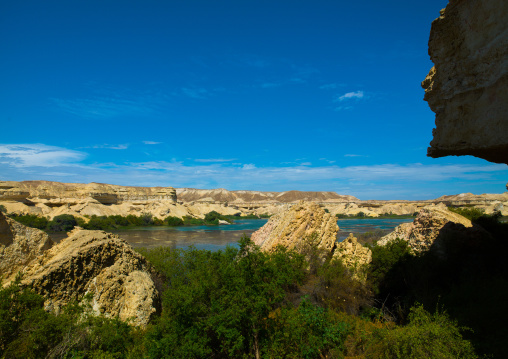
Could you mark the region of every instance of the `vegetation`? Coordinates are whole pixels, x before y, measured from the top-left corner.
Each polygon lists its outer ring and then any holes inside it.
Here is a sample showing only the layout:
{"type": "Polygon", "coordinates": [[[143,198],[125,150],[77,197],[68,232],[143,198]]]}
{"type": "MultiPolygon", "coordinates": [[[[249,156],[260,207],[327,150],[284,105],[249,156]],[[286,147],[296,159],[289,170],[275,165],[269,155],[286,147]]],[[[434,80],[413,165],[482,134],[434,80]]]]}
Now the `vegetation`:
{"type": "Polygon", "coordinates": [[[174,226],[211,225],[218,225],[220,220],[224,220],[232,223],[231,217],[220,215],[217,211],[213,211],[206,214],[204,219],[200,219],[184,215],[183,219],[173,216],[169,216],[162,220],[155,217],[150,213],[145,212],[137,216],[132,214],[125,216],[116,215],[106,216],[85,216],[87,220],[67,214],[56,216],[52,220],[36,215],[17,215],[13,214],[9,215],[13,219],[29,227],[36,228],[50,232],[71,231],[75,226],[79,226],[85,229],[92,230],[115,230],[133,227],[160,226],[174,226]]]}
{"type": "Polygon", "coordinates": [[[4,205],[0,205],[0,212],[7,213],[7,210],[5,206],[4,205]]]}
{"type": "MultiPolygon", "coordinates": [[[[307,256],[280,248],[271,254],[262,252],[247,238],[243,238],[238,248],[229,247],[225,250],[214,252],[192,248],[181,250],[166,247],[141,251],[161,273],[162,300],[163,310],[159,318],[142,330],[114,319],[88,316],[86,300],[82,304],[70,303],[57,315],[43,311],[43,299],[28,288],[20,286],[20,279],[0,291],[0,357],[17,358],[70,357],[79,358],[322,358],[328,357],[385,358],[476,358],[471,342],[463,338],[464,329],[444,311],[438,309],[432,314],[419,304],[410,307],[406,325],[398,325],[384,317],[381,309],[372,306],[372,296],[368,286],[355,280],[341,262],[306,260],[307,256]]],[[[310,247],[310,257],[321,254],[310,247]]]]}
{"type": "MultiPolygon", "coordinates": [[[[136,328],[114,319],[87,316],[86,303],[71,303],[57,316],[42,309],[43,299],[29,289],[21,287],[19,280],[0,291],[0,358],[37,357],[115,358],[333,358],[508,358],[506,319],[508,315],[504,306],[508,300],[508,264],[505,259],[508,248],[508,224],[500,223],[498,214],[487,216],[482,214],[471,218],[486,230],[484,237],[471,239],[451,236],[439,239],[440,252],[432,250],[420,255],[413,254],[406,241],[397,240],[385,246],[372,245],[372,262],[366,269],[366,281],[358,281],[340,261],[322,260],[322,253],[311,247],[303,254],[279,248],[273,253],[261,252],[247,237],[241,240],[238,248],[231,247],[215,252],[191,248],[184,250],[165,247],[141,251],[161,274],[162,314],[146,328],[136,328]]],[[[207,219],[215,221],[213,213],[207,219]]]]}

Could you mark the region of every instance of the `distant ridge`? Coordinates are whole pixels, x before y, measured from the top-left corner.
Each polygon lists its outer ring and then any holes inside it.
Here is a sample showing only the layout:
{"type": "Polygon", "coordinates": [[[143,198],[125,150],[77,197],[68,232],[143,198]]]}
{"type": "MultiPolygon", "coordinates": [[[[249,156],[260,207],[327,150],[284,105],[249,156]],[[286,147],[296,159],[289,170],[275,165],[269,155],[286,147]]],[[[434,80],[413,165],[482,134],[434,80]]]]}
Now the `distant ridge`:
{"type": "Polygon", "coordinates": [[[251,191],[243,190],[231,191],[224,189],[216,189],[208,190],[204,189],[182,188],[176,188],[177,197],[179,202],[207,202],[250,203],[254,202],[259,203],[294,203],[302,200],[316,202],[351,202],[360,201],[356,197],[348,195],[340,195],[335,192],[305,191],[296,191],[296,190],[281,192],[271,192],[251,191]]]}

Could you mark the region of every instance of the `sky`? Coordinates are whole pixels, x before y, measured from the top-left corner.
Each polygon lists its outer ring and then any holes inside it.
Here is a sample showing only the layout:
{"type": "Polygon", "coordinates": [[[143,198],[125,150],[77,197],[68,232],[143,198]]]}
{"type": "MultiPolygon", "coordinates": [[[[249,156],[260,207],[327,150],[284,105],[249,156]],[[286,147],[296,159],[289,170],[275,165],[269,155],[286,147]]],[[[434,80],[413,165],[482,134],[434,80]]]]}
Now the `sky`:
{"type": "Polygon", "coordinates": [[[424,90],[419,86],[432,66],[426,49],[432,21],[447,4],[445,0],[405,1],[277,0],[93,1],[1,1],[0,7],[0,180],[45,180],[72,183],[96,182],[137,186],[164,186],[212,189],[275,191],[332,191],[365,199],[430,199],[445,195],[471,192],[476,194],[504,192],[508,176],[508,167],[469,156],[434,159],[425,157],[434,125],[434,114],[423,100],[424,90]]]}

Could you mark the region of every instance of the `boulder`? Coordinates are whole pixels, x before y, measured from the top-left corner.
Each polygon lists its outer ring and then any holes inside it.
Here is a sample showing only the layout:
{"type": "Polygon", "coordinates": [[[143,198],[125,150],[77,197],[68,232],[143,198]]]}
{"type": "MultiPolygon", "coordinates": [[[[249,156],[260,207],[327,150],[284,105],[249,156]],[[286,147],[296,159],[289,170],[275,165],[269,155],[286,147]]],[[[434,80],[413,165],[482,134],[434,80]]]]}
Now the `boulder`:
{"type": "Polygon", "coordinates": [[[436,127],[433,131],[433,139],[428,150],[429,157],[441,157],[451,155],[470,155],[482,158],[492,162],[508,163],[508,102],[508,28],[506,24],[508,16],[508,2],[504,0],[492,0],[472,1],[450,0],[440,17],[433,21],[429,41],[429,54],[434,65],[421,85],[425,90],[425,99],[436,114],[436,127]]]}
{"type": "Polygon", "coordinates": [[[286,209],[271,217],[268,222],[251,236],[252,241],[264,251],[273,251],[276,247],[280,245],[289,249],[294,249],[298,251],[304,251],[308,245],[313,246],[328,253],[332,252],[336,245],[336,238],[339,228],[336,222],[336,218],[315,203],[301,201],[294,205],[286,207],[286,209]]]}
{"type": "Polygon", "coordinates": [[[445,250],[444,245],[446,240],[451,239],[460,239],[464,240],[474,238],[480,239],[490,235],[482,228],[473,224],[470,220],[456,213],[450,211],[443,205],[425,207],[420,211],[412,223],[405,223],[396,227],[394,231],[383,237],[377,243],[377,245],[384,245],[398,238],[407,241],[410,247],[414,253],[420,253],[432,250],[441,257],[445,257],[445,250]]]}
{"type": "Polygon", "coordinates": [[[136,325],[145,326],[154,314],[160,310],[159,294],[154,282],[155,274],[151,266],[143,256],[133,250],[132,247],[115,235],[101,231],[90,231],[77,228],[69,233],[69,237],[45,252],[25,268],[22,284],[30,286],[38,293],[44,296],[46,309],[58,312],[61,306],[73,300],[80,301],[88,294],[87,298],[91,301],[92,309],[96,314],[101,313],[109,317],[117,317],[122,320],[131,322],[136,325]]]}
{"type": "Polygon", "coordinates": [[[27,227],[6,216],[0,211],[0,279],[7,282],[13,280],[18,271],[22,271],[32,261],[54,245],[48,234],[38,229],[27,227]]]}

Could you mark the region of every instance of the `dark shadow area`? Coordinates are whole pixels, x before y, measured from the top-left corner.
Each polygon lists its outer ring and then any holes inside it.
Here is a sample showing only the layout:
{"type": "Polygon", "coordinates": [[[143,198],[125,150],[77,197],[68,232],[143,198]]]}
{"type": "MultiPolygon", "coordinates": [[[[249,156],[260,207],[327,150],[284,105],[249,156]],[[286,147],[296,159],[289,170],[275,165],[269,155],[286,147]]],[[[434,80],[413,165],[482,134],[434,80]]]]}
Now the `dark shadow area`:
{"type": "Polygon", "coordinates": [[[4,245],[5,246],[10,246],[13,242],[13,240],[14,236],[8,223],[7,222],[6,217],[0,211],[0,244],[4,245]]]}
{"type": "Polygon", "coordinates": [[[499,222],[499,215],[483,216],[474,220],[474,226],[469,228],[450,222],[442,228],[437,238],[428,252],[415,256],[403,248],[407,244],[401,243],[392,246],[392,254],[397,253],[390,260],[385,258],[389,253],[374,254],[375,263],[370,276],[371,283],[378,288],[377,301],[384,304],[388,311],[401,323],[405,323],[409,308],[416,302],[422,303],[427,310],[433,311],[437,308],[446,310],[452,318],[458,321],[459,325],[469,327],[473,331],[465,331],[464,337],[471,340],[479,354],[490,354],[497,358],[508,358],[508,348],[505,341],[508,336],[508,328],[506,324],[508,320],[508,262],[506,258],[508,247],[508,224],[499,222]]]}

